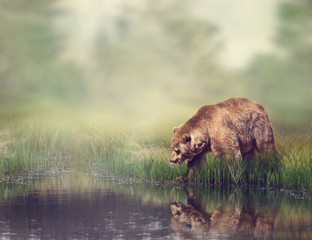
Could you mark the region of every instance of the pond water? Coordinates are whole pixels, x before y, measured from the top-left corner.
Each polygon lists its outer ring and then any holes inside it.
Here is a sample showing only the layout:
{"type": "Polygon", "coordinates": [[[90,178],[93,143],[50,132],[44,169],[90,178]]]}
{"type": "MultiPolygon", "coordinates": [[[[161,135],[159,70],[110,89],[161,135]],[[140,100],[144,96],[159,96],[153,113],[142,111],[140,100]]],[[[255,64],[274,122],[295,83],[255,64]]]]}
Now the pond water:
{"type": "Polygon", "coordinates": [[[191,187],[167,186],[154,184],[129,182],[107,177],[92,177],[83,175],[61,174],[62,175],[40,176],[23,182],[5,183],[0,183],[0,239],[7,239],[204,239],[312,239],[312,207],[311,200],[294,192],[253,188],[217,187],[191,187]]]}

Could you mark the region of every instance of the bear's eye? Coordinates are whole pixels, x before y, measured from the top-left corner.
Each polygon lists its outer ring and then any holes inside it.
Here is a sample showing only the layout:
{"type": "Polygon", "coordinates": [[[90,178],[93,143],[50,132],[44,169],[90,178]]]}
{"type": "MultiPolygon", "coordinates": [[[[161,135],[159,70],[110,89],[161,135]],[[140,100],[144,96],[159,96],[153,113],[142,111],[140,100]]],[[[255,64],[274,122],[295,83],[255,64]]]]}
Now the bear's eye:
{"type": "Polygon", "coordinates": [[[178,210],[175,214],[176,216],[180,216],[181,214],[180,210],[179,212],[178,210]]]}
{"type": "Polygon", "coordinates": [[[176,154],[179,155],[180,154],[180,150],[175,150],[176,154]]]}

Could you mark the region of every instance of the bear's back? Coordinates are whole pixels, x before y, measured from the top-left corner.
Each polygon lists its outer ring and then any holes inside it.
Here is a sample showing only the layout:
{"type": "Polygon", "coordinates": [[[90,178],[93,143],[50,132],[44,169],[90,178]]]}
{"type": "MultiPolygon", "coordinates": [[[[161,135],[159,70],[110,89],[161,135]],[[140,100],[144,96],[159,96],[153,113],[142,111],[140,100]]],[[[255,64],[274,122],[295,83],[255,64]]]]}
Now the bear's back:
{"type": "Polygon", "coordinates": [[[265,111],[264,107],[257,103],[249,99],[243,98],[231,98],[229,99],[224,101],[213,105],[207,105],[203,106],[199,109],[195,115],[210,115],[215,114],[219,112],[230,112],[234,114],[242,112],[251,111],[261,112],[265,112],[265,111]]]}
{"type": "Polygon", "coordinates": [[[251,100],[244,98],[231,98],[225,101],[212,105],[206,105],[201,107],[189,121],[189,123],[193,123],[200,121],[204,121],[210,123],[215,123],[219,121],[224,121],[224,117],[236,118],[240,116],[247,116],[251,114],[256,113],[262,115],[266,117],[267,114],[263,106],[251,100]]]}

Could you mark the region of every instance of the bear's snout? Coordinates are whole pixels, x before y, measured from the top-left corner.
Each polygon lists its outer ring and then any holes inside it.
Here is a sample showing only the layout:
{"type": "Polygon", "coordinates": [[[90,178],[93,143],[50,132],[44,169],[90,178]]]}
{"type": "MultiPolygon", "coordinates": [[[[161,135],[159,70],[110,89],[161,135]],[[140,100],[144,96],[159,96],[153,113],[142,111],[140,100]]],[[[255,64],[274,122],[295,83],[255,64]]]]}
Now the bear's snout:
{"type": "Polygon", "coordinates": [[[170,161],[171,163],[175,163],[176,165],[176,163],[180,164],[184,162],[186,160],[182,158],[180,158],[172,159],[171,157],[170,161]]]}
{"type": "Polygon", "coordinates": [[[179,158],[174,159],[176,158],[170,158],[170,162],[173,163],[177,163],[179,160],[179,158]]]}
{"type": "Polygon", "coordinates": [[[173,151],[170,158],[170,162],[172,163],[176,163],[180,160],[179,156],[174,152],[176,151],[173,151]]]}

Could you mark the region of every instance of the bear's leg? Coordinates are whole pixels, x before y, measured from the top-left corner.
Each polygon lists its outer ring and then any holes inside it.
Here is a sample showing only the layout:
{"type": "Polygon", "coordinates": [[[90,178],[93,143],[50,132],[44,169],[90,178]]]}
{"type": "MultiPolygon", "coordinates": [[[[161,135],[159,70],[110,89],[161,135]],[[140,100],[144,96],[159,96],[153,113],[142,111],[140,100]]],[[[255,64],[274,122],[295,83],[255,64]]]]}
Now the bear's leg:
{"type": "Polygon", "coordinates": [[[187,177],[193,177],[196,171],[200,172],[201,166],[203,163],[203,158],[204,158],[203,154],[198,154],[200,155],[196,155],[193,159],[193,160],[188,162],[187,165],[187,171],[186,173],[187,177]]]}
{"type": "Polygon", "coordinates": [[[257,147],[253,147],[250,151],[246,153],[242,153],[242,157],[244,161],[248,161],[247,162],[258,158],[258,152],[256,148],[257,147]]]}
{"type": "Polygon", "coordinates": [[[187,169],[186,173],[182,176],[177,178],[177,179],[175,180],[184,182],[191,181],[194,179],[194,178],[196,171],[199,172],[200,172],[201,168],[204,163],[206,158],[205,159],[206,152],[204,153],[202,153],[195,156],[192,160],[187,162],[187,169]]]}
{"type": "Polygon", "coordinates": [[[274,139],[273,130],[270,124],[265,121],[262,121],[260,125],[254,129],[254,137],[256,146],[259,153],[262,156],[268,157],[276,155],[277,152],[274,139]]]}
{"type": "Polygon", "coordinates": [[[237,163],[238,161],[239,163],[240,159],[242,159],[242,155],[240,151],[240,149],[235,149],[234,154],[234,158],[237,163]]]}

